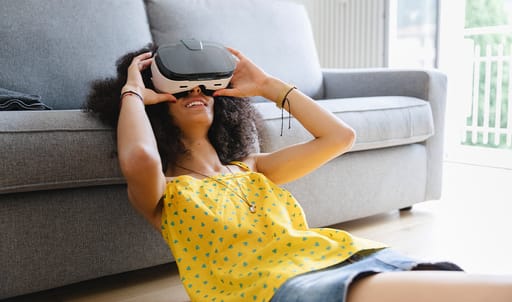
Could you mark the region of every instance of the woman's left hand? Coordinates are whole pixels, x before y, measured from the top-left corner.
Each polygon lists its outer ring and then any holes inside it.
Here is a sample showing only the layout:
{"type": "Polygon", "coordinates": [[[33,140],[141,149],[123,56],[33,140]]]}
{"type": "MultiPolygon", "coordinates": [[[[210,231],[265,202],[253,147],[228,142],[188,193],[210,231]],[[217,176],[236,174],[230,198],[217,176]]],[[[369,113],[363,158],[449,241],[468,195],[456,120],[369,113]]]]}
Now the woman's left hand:
{"type": "Polygon", "coordinates": [[[340,155],[350,149],[355,139],[355,133],[349,126],[308,96],[281,80],[266,73],[238,51],[228,48],[233,55],[239,60],[231,81],[231,88],[217,90],[214,95],[222,95],[239,97],[260,96],[284,106],[283,109],[290,110],[290,103],[294,109],[293,115],[315,139],[299,144],[295,144],[267,153],[255,153],[244,160],[257,171],[262,173],[277,184],[281,184],[289,182],[306,175],[333,158],[340,155]],[[287,105],[282,101],[285,97],[288,101],[287,105]],[[304,158],[309,159],[304,162],[304,158]]]}
{"type": "Polygon", "coordinates": [[[240,52],[234,49],[228,47],[227,49],[238,59],[238,62],[231,80],[231,87],[229,88],[218,90],[214,93],[214,96],[228,96],[239,97],[262,96],[267,98],[273,100],[273,85],[268,85],[272,82],[278,80],[269,75],[240,52]]]}

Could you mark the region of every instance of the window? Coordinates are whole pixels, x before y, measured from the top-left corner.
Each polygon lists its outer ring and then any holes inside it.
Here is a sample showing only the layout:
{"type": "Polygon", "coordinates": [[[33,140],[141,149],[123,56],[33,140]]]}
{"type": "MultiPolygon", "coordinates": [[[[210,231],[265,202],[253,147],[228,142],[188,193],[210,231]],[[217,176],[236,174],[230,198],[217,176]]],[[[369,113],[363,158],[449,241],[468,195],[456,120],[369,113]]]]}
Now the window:
{"type": "Polygon", "coordinates": [[[438,37],[438,27],[439,5],[438,0],[390,0],[389,13],[389,36],[388,44],[389,67],[437,67],[438,37]]]}

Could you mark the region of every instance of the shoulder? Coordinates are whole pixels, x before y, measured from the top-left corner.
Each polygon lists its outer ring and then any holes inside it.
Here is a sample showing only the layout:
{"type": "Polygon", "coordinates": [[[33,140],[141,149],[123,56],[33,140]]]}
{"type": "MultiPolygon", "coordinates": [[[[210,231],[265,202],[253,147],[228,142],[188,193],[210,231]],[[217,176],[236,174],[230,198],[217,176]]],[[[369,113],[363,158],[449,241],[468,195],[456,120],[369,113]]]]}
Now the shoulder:
{"type": "Polygon", "coordinates": [[[246,166],[247,166],[248,169],[255,172],[259,172],[257,168],[257,162],[262,153],[253,153],[251,154],[239,162],[240,162],[246,166]]]}

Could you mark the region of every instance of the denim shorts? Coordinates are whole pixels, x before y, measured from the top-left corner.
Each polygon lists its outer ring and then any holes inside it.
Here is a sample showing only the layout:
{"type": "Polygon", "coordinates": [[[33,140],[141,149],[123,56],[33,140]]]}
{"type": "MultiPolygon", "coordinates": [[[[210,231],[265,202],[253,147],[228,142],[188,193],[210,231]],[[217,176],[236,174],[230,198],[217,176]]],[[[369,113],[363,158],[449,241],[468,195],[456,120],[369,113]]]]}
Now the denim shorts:
{"type": "Polygon", "coordinates": [[[433,263],[425,262],[421,262],[405,256],[389,248],[366,254],[357,254],[343,262],[330,267],[302,274],[289,279],[278,289],[271,300],[271,302],[345,302],[350,283],[356,280],[376,273],[397,271],[428,270],[463,271],[459,266],[449,262],[437,262],[433,263]]]}

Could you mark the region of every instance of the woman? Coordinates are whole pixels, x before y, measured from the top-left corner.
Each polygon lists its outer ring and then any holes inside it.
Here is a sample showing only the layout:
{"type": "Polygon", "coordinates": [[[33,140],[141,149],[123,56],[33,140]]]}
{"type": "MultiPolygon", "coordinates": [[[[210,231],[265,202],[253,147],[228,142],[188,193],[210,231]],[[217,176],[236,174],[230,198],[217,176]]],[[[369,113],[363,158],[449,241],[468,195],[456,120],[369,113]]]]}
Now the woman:
{"type": "Polygon", "coordinates": [[[177,262],[184,287],[193,301],[467,301],[512,301],[512,279],[505,278],[473,276],[459,272],[441,272],[441,270],[461,270],[451,263],[421,263],[399,255],[379,243],[358,238],[340,230],[308,228],[301,208],[289,193],[277,186],[301,177],[350,149],[356,135],[350,127],[295,88],[264,72],[238,51],[229,49],[238,61],[230,87],[215,91],[211,97],[198,86],[182,95],[159,94],[152,89],[148,68],[153,60],[151,52],[129,55],[119,64],[117,81],[98,83],[88,105],[91,110],[99,112],[116,124],[119,161],[128,185],[128,196],[133,205],[166,240],[177,262]],[[313,140],[268,153],[251,153],[254,124],[258,117],[245,97],[262,96],[287,110],[293,109],[293,116],[314,136],[313,140]],[[121,91],[120,107],[106,105],[113,96],[104,92],[113,89],[116,96],[121,91]]]}

